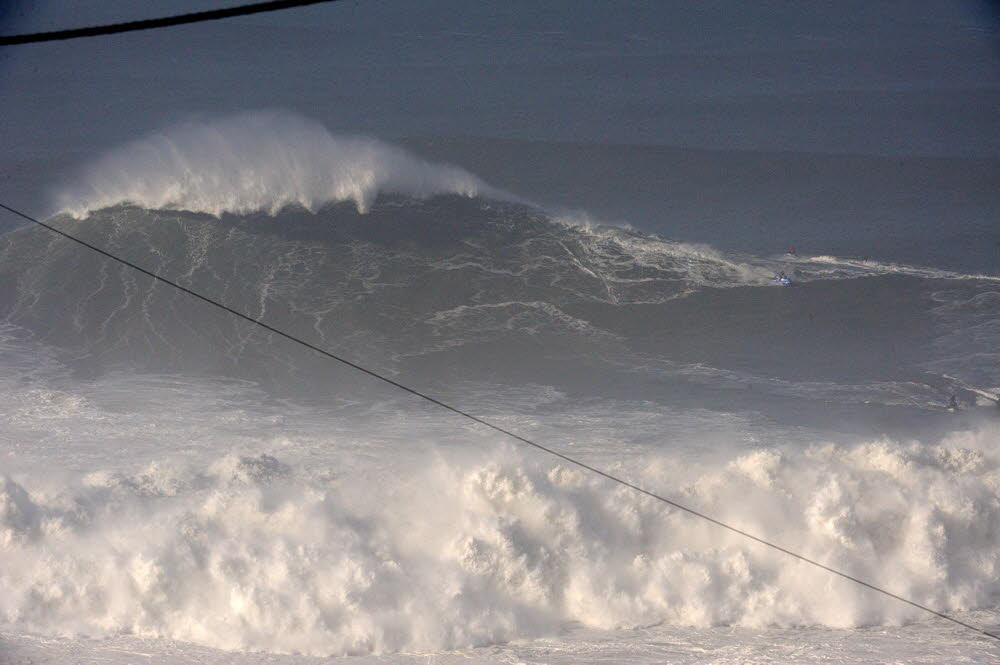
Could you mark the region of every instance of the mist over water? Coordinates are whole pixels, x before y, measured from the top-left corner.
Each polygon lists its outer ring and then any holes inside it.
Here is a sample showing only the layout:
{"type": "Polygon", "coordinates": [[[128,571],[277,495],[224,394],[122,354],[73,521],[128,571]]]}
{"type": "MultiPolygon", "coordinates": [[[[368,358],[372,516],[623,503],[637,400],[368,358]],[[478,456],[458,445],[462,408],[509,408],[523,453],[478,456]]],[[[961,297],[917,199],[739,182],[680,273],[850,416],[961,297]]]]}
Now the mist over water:
{"type": "MultiPolygon", "coordinates": [[[[431,163],[379,140],[330,134],[322,125],[295,115],[268,111],[181,125],[114,150],[57,190],[55,224],[123,258],[328,350],[760,536],[942,611],[972,613],[995,625],[1000,594],[1000,429],[992,400],[1000,391],[997,275],[831,255],[760,255],[726,252],[531,205],[456,167],[431,163]],[[789,288],[772,281],[778,271],[793,278],[789,288]],[[963,411],[946,411],[953,394],[963,411]]],[[[225,650],[327,656],[437,652],[563,636],[573,630],[704,629],[709,642],[731,627],[798,631],[897,626],[926,620],[919,612],[784,557],[399,396],[380,385],[35,228],[23,228],[0,236],[0,317],[0,421],[6,433],[0,477],[0,623],[13,635],[157,638],[225,650]]]]}
{"type": "Polygon", "coordinates": [[[326,204],[353,200],[359,211],[366,212],[379,192],[425,197],[441,193],[498,195],[473,176],[455,167],[427,164],[394,147],[372,138],[334,136],[320,124],[289,112],[255,112],[203,122],[189,122],[114,150],[97,162],[87,166],[79,182],[57,193],[57,209],[79,218],[95,210],[125,203],[151,209],[172,209],[211,214],[267,212],[273,215],[286,206],[294,205],[313,211],[326,204]]]}

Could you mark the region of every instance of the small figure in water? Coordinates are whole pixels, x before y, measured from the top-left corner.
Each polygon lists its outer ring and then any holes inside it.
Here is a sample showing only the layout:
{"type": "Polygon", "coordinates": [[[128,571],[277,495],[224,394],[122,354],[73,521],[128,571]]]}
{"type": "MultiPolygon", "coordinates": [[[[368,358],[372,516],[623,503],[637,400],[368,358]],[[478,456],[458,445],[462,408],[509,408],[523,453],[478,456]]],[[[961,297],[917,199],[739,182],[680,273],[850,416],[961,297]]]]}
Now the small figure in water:
{"type": "Polygon", "coordinates": [[[948,407],[951,411],[955,412],[959,411],[959,406],[957,400],[957,396],[953,393],[950,398],[948,407]]]}
{"type": "Polygon", "coordinates": [[[787,280],[788,278],[785,272],[781,271],[778,276],[779,281],[780,280],[787,280]]]}
{"type": "Polygon", "coordinates": [[[790,247],[787,252],[788,255],[794,256],[798,255],[795,247],[790,247]]]}

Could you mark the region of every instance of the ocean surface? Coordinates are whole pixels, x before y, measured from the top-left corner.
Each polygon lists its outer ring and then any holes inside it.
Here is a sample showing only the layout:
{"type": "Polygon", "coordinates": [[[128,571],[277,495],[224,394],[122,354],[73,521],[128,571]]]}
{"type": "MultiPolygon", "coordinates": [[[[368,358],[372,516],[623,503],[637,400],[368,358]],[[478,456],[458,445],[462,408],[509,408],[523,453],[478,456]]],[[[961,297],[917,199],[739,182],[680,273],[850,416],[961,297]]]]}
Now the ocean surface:
{"type": "MultiPolygon", "coordinates": [[[[287,112],[255,112],[182,123],[111,150],[54,187],[50,223],[138,265],[405,385],[779,545],[992,632],[1000,630],[1000,247],[988,193],[966,196],[965,218],[934,241],[909,242],[905,229],[926,226],[895,207],[894,243],[861,222],[798,235],[780,220],[766,233],[734,219],[697,230],[685,210],[661,211],[660,234],[640,230],[621,217],[654,215],[641,196],[580,186],[580,197],[490,184],[493,174],[449,164],[562,165],[577,184],[600,178],[599,164],[645,164],[647,182],[671,178],[678,151],[609,146],[461,139],[390,142],[329,132],[321,123],[287,112]],[[962,236],[975,252],[947,241],[962,236]]],[[[760,545],[511,440],[276,336],[33,225],[0,235],[0,663],[492,663],[997,662],[999,643],[760,545]]],[[[892,171],[871,157],[741,154],[740,159],[878,181],[892,171]]],[[[997,172],[993,161],[910,158],[897,167],[909,173],[997,172]]],[[[717,169],[722,154],[686,150],[688,173],[717,169]]]]}

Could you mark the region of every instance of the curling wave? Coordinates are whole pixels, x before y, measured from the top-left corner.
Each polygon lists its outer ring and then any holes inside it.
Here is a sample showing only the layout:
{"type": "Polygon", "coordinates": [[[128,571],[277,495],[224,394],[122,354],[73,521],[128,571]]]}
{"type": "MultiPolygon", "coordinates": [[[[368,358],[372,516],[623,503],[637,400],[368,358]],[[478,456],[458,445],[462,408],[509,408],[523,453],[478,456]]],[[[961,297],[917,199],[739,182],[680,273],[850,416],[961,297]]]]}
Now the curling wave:
{"type": "Polygon", "coordinates": [[[379,193],[395,193],[422,199],[437,194],[483,195],[503,198],[507,196],[460,168],[429,163],[393,146],[371,138],[334,136],[320,124],[291,113],[270,111],[247,113],[206,122],[191,122],[117,148],[86,167],[78,181],[59,190],[56,196],[58,210],[80,219],[97,210],[128,203],[147,209],[170,209],[211,214],[267,212],[273,215],[287,206],[299,206],[313,211],[327,204],[353,200],[360,212],[368,210],[379,193]]]}

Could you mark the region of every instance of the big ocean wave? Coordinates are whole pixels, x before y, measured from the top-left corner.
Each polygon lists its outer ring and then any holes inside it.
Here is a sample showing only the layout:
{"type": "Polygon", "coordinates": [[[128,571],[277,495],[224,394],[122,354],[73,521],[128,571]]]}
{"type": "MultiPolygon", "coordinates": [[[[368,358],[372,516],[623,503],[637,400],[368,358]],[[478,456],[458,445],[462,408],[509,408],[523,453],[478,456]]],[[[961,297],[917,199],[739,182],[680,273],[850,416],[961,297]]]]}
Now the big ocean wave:
{"type": "MultiPolygon", "coordinates": [[[[183,125],[112,151],[59,190],[53,223],[123,258],[280,329],[522,430],[556,438],[647,488],[943,612],[995,608],[1000,600],[1000,461],[997,425],[977,415],[961,433],[910,437],[843,434],[866,408],[878,424],[898,419],[914,427],[942,416],[944,395],[961,385],[981,406],[1000,382],[995,363],[995,279],[848,259],[732,255],[539,208],[492,187],[461,169],[429,162],[374,139],[334,136],[316,122],[269,111],[183,125]],[[752,445],[736,445],[718,430],[731,417],[754,426],[752,445]],[[801,288],[778,288],[770,278],[787,269],[801,288]],[[687,453],[665,432],[686,426],[687,453]]],[[[549,635],[574,625],[629,628],[654,624],[776,626],[893,624],[916,619],[919,612],[575,469],[543,462],[492,438],[488,444],[410,407],[400,411],[373,401],[353,374],[38,228],[24,228],[0,236],[0,365],[0,422],[13,441],[0,472],[0,624],[51,635],[139,635],[234,649],[325,655],[458,648],[549,635]]]]}
{"type": "MultiPolygon", "coordinates": [[[[541,346],[560,336],[559,345],[604,355],[621,350],[621,332],[591,318],[588,308],[665,303],[701,289],[770,284],[771,268],[764,262],[724,255],[708,247],[670,241],[625,228],[592,223],[574,215],[553,214],[499,191],[459,168],[431,163],[374,139],[334,136],[318,124],[287,113],[267,112],[183,125],[117,149],[84,168],[76,180],[57,191],[59,213],[51,220],[116,255],[282,329],[390,371],[402,360],[500,341],[541,346]]],[[[28,228],[0,238],[1,271],[14,287],[0,295],[0,309],[6,320],[101,366],[117,363],[158,371],[206,370],[260,379],[250,368],[282,367],[306,382],[315,364],[267,336],[253,334],[238,323],[188,305],[182,296],[69,245],[40,229],[28,228]]]]}

